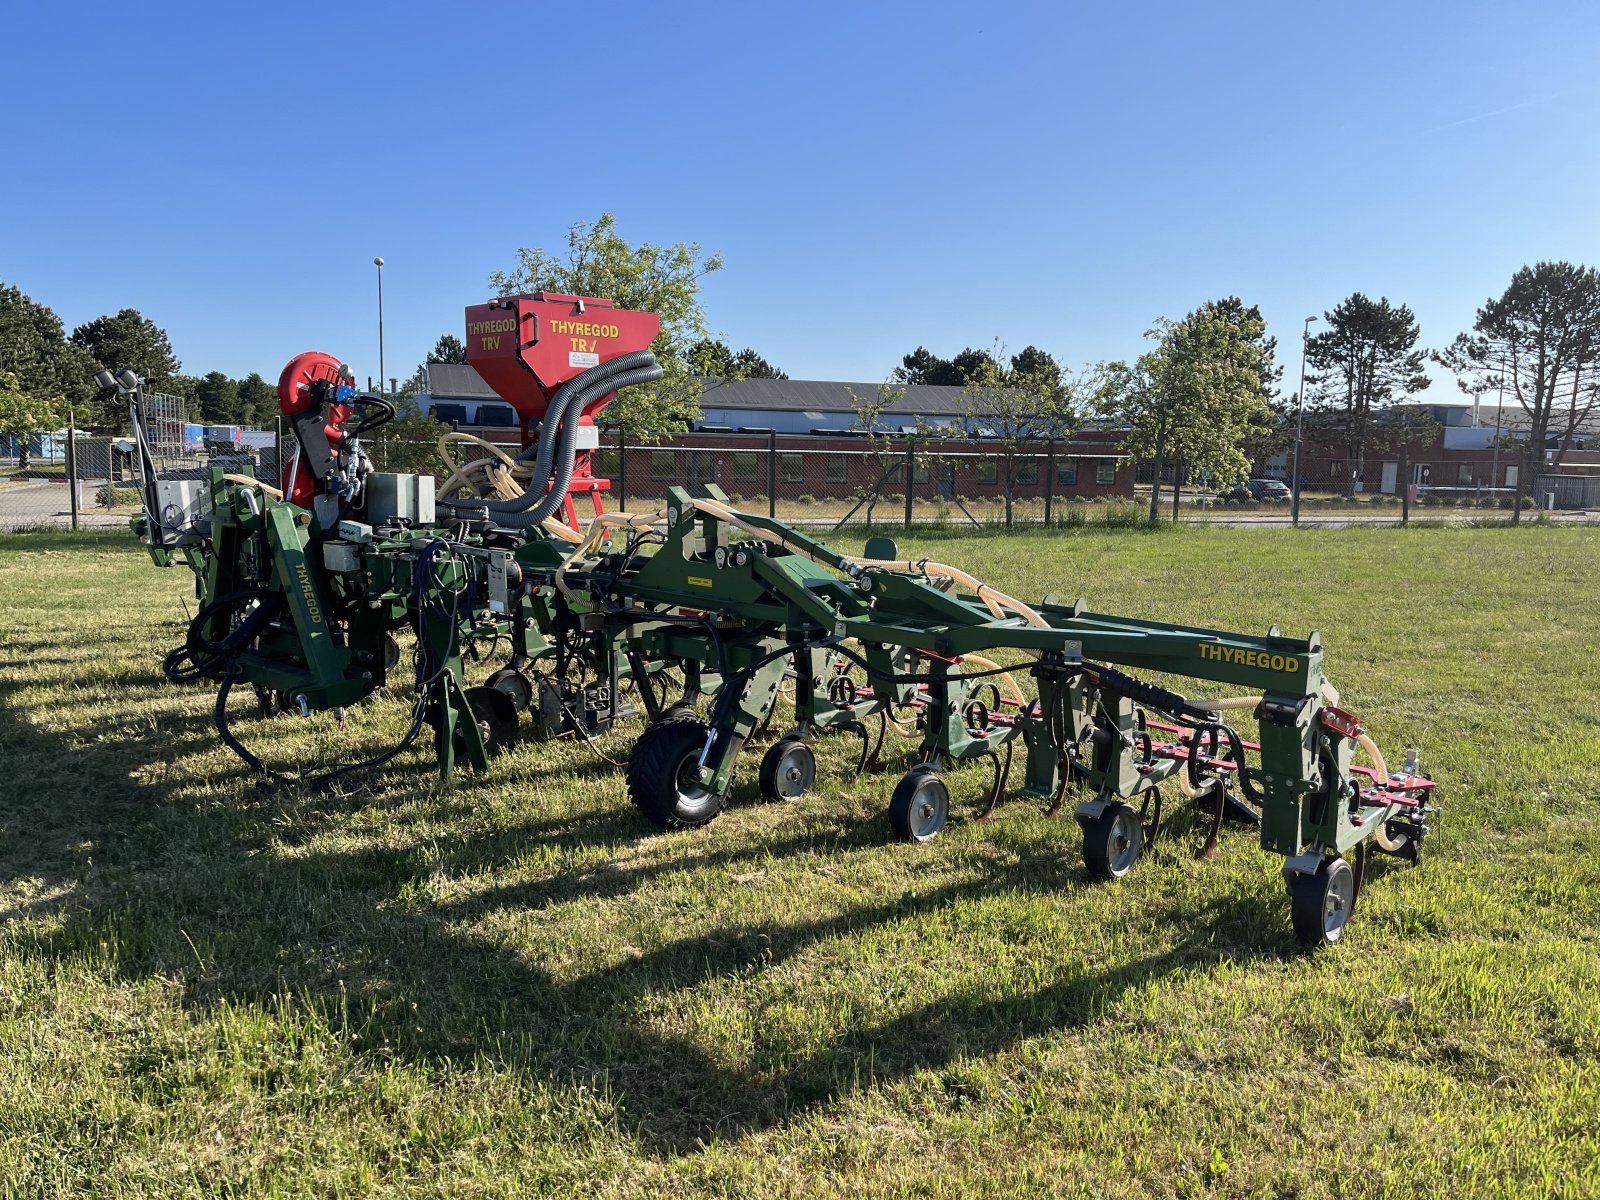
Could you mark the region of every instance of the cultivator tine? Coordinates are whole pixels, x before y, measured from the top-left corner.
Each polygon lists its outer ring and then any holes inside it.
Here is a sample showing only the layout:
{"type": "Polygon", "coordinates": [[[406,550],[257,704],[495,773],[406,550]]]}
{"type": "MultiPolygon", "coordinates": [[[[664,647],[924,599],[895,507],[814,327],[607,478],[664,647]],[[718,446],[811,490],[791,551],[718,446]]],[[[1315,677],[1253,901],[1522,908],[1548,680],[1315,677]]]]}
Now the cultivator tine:
{"type": "Polygon", "coordinates": [[[1228,796],[1222,777],[1214,776],[1205,780],[1196,791],[1193,798],[1197,808],[1214,795],[1216,803],[1212,807],[1210,826],[1205,840],[1195,857],[1200,860],[1210,860],[1216,852],[1220,833],[1227,812],[1228,796]]]}

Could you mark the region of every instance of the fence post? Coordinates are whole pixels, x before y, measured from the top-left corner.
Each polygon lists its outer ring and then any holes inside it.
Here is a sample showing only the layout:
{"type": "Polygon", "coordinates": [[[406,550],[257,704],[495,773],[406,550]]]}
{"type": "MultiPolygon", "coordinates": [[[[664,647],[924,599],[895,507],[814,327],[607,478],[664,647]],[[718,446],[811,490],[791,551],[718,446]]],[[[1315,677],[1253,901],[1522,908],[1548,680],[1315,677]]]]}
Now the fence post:
{"type": "Polygon", "coordinates": [[[773,429],[768,436],[769,442],[768,449],[769,453],[768,466],[769,518],[776,520],[777,481],[778,477],[777,440],[777,433],[773,429]]]}
{"type": "Polygon", "coordinates": [[[913,520],[913,497],[915,462],[915,438],[908,439],[906,451],[904,471],[904,527],[910,530],[913,520]]]}
{"type": "Polygon", "coordinates": [[[1045,466],[1044,524],[1047,528],[1051,525],[1054,479],[1054,446],[1055,440],[1053,436],[1048,439],[1045,466]]]}
{"type": "Polygon", "coordinates": [[[619,423],[617,430],[618,460],[618,486],[620,494],[617,498],[617,508],[622,511],[627,511],[627,445],[625,427],[619,423]]]}
{"type": "Polygon", "coordinates": [[[77,470],[75,415],[69,407],[68,439],[66,453],[66,465],[71,523],[71,529],[75,532],[79,530],[79,484],[77,470]]]}

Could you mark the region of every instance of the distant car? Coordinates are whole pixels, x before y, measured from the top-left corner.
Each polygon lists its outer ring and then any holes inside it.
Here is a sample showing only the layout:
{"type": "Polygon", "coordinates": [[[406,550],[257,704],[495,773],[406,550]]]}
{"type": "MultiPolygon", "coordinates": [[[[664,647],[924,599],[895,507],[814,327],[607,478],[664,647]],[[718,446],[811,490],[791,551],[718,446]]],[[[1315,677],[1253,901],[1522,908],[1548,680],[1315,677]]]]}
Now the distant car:
{"type": "Polygon", "coordinates": [[[1281,481],[1270,479],[1249,479],[1220,493],[1218,499],[1224,502],[1238,502],[1255,501],[1271,503],[1288,502],[1292,496],[1288,486],[1281,481]]]}

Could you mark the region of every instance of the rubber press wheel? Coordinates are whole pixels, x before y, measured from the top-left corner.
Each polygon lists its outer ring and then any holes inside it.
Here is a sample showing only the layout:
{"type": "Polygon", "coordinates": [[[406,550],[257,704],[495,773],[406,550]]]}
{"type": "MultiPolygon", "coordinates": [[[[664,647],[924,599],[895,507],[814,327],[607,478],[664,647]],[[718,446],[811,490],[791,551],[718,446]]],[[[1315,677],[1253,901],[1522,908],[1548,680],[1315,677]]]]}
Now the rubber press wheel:
{"type": "Polygon", "coordinates": [[[725,798],[707,788],[695,778],[699,760],[710,730],[708,723],[695,717],[658,721],[647,728],[635,744],[627,769],[627,787],[632,804],[652,823],[668,831],[703,826],[721,812],[725,798]]]}
{"type": "Polygon", "coordinates": [[[941,776],[930,767],[923,765],[914,768],[904,776],[896,787],[889,806],[889,822],[895,836],[898,840],[922,843],[932,840],[947,824],[950,806],[950,793],[941,776]]]}
{"type": "Polygon", "coordinates": [[[1137,862],[1143,848],[1143,827],[1138,813],[1126,803],[1109,804],[1098,817],[1080,820],[1083,831],[1083,856],[1089,872],[1103,879],[1117,879],[1127,874],[1137,862]]]}
{"type": "Polygon", "coordinates": [[[791,801],[803,798],[814,786],[817,774],[815,753],[800,737],[784,737],[767,749],[761,761],[759,777],[760,791],[764,798],[774,801],[791,801]]]}
{"type": "Polygon", "coordinates": [[[1340,938],[1352,915],[1356,900],[1356,876],[1349,863],[1344,858],[1329,856],[1322,861],[1315,872],[1294,874],[1290,883],[1292,924],[1297,940],[1308,947],[1332,944],[1340,938]]]}

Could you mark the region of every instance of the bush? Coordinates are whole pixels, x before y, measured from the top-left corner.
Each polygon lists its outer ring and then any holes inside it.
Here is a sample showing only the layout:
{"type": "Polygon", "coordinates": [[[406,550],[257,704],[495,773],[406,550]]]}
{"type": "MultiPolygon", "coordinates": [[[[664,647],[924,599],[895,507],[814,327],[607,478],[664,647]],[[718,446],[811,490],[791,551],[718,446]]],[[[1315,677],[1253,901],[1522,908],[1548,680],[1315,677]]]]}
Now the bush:
{"type": "Polygon", "coordinates": [[[1530,495],[1524,495],[1521,499],[1520,507],[1524,510],[1530,509],[1536,507],[1535,499],[1530,495]]]}
{"type": "Polygon", "coordinates": [[[135,488],[125,488],[103,485],[97,489],[95,496],[95,502],[98,506],[109,508],[122,505],[138,505],[141,501],[140,492],[135,488]]]}
{"type": "Polygon", "coordinates": [[[796,502],[802,504],[813,504],[817,502],[815,496],[808,493],[802,494],[796,497],[796,502]]]}

